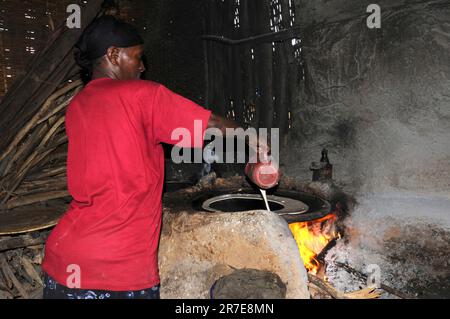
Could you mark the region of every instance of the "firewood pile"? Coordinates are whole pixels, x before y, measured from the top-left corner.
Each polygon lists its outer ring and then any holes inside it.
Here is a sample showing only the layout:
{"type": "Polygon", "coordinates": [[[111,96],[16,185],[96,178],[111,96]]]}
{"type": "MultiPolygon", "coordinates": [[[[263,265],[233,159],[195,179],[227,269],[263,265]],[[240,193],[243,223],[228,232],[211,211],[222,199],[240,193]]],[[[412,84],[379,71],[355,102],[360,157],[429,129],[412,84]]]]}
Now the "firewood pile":
{"type": "Polygon", "coordinates": [[[0,156],[0,207],[3,211],[52,199],[68,196],[66,188],[66,172],[67,138],[64,125],[66,108],[72,97],[82,89],[82,80],[77,80],[59,89],[48,98],[39,110],[31,119],[18,133],[6,149],[0,156]]]}
{"type": "Polygon", "coordinates": [[[82,80],[76,80],[59,88],[46,100],[35,114],[20,130],[0,156],[0,217],[1,221],[0,230],[0,243],[0,299],[25,298],[42,298],[43,275],[40,267],[44,252],[44,244],[48,233],[44,231],[32,231],[47,228],[55,224],[59,216],[66,211],[68,194],[66,180],[67,139],[64,123],[66,108],[73,96],[83,88],[82,80]]]}
{"type": "Polygon", "coordinates": [[[86,26],[98,15],[103,13],[101,7],[103,0],[93,0],[83,6],[83,14],[81,18],[82,28],[66,28],[66,21],[61,21],[58,27],[49,38],[47,42],[34,57],[27,66],[27,72],[15,80],[0,104],[0,131],[2,136],[0,143],[0,214],[6,214],[13,209],[40,202],[60,198],[68,195],[66,190],[65,163],[67,151],[67,139],[64,126],[65,110],[72,97],[82,88],[80,69],[75,63],[73,56],[73,47],[86,26]]]}
{"type": "Polygon", "coordinates": [[[43,257],[45,240],[48,234],[48,231],[44,232],[36,232],[24,235],[3,237],[0,237],[0,299],[26,298],[35,299],[42,298],[43,278],[43,274],[40,267],[43,257]]]}
{"type": "Polygon", "coordinates": [[[34,57],[27,67],[27,73],[17,78],[0,103],[0,130],[2,137],[0,141],[0,299],[9,298],[42,298],[42,281],[41,264],[44,252],[44,246],[50,227],[54,226],[65,211],[71,199],[67,190],[66,174],[67,140],[65,129],[65,111],[70,101],[83,87],[80,71],[73,57],[73,46],[85,28],[96,16],[104,14],[103,0],[94,0],[82,5],[81,28],[65,28],[65,20],[61,22],[47,42],[34,57]]]}
{"type": "MultiPolygon", "coordinates": [[[[61,21],[60,25],[49,38],[47,42],[32,59],[27,67],[27,73],[17,78],[0,103],[0,131],[2,136],[0,143],[0,235],[24,232],[26,227],[15,227],[11,232],[4,228],[4,218],[19,211],[24,221],[24,212],[20,209],[25,207],[29,208],[37,203],[50,202],[55,206],[54,200],[67,196],[65,170],[65,165],[67,150],[67,139],[64,125],[66,108],[72,97],[81,90],[83,85],[80,79],[80,71],[73,57],[73,46],[86,26],[101,12],[102,0],[94,0],[83,6],[83,14],[81,18],[83,27],[70,29],[65,26],[65,21],[61,21]]],[[[8,222],[14,223],[14,218],[10,218],[8,222]]]]}

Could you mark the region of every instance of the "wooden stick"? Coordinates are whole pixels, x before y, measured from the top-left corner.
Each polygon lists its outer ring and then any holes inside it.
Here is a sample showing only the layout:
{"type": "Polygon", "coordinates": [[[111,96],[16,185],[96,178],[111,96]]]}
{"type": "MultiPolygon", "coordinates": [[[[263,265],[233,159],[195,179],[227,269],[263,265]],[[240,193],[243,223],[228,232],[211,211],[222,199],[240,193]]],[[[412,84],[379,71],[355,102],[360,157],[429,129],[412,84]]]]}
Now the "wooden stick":
{"type": "MultiPolygon", "coordinates": [[[[53,149],[67,142],[68,141],[68,137],[64,134],[64,135],[54,139],[49,145],[41,147],[38,151],[38,153],[41,153],[46,151],[50,149],[53,149]]],[[[60,156],[61,156],[61,154],[57,155],[60,156]]],[[[67,154],[68,153],[64,154],[67,155],[67,154]]]]}
{"type": "MultiPolygon", "coordinates": [[[[67,144],[60,145],[44,159],[44,161],[30,169],[25,180],[30,180],[39,179],[41,175],[44,176],[46,172],[50,170],[50,169],[63,167],[66,168],[67,164],[66,165],[67,159],[67,144]]],[[[54,175],[58,175],[65,174],[65,171],[61,171],[58,173],[54,175]]],[[[56,141],[51,143],[53,144],[57,145],[60,140],[56,141]]]]}
{"type": "MultiPolygon", "coordinates": [[[[9,199],[13,196],[13,192],[18,188],[20,184],[23,180],[25,178],[26,174],[31,167],[37,164],[50,153],[54,150],[50,150],[42,154],[37,155],[35,159],[33,155],[33,160],[27,160],[26,165],[24,164],[21,168],[19,172],[13,179],[10,183],[14,183],[8,188],[4,197],[0,204],[0,208],[1,206],[5,207],[5,205],[9,199]]],[[[36,150],[35,153],[37,153],[36,150]]]]}
{"type": "Polygon", "coordinates": [[[44,178],[25,181],[21,184],[21,187],[28,188],[38,187],[44,185],[57,183],[66,181],[66,176],[64,175],[62,176],[54,176],[44,177],[44,178]]]}
{"type": "Polygon", "coordinates": [[[32,186],[24,187],[22,184],[21,187],[14,191],[14,196],[10,201],[17,198],[34,194],[38,194],[47,193],[51,191],[59,191],[67,189],[67,183],[65,179],[64,180],[55,182],[56,183],[48,183],[33,187],[32,186]]]}
{"type": "MultiPolygon", "coordinates": [[[[245,123],[256,128],[257,124],[254,120],[256,100],[255,97],[255,79],[254,62],[251,51],[252,47],[249,45],[243,45],[242,52],[243,50],[243,58],[241,66],[243,70],[244,76],[243,84],[245,88],[243,99],[245,99],[245,105],[244,109],[245,113],[244,119],[245,123]]],[[[253,8],[249,7],[254,5],[253,0],[251,4],[249,1],[241,2],[240,19],[240,31],[243,36],[246,36],[252,33],[252,28],[256,25],[250,20],[255,16],[250,13],[253,8]]]]}
{"type": "Polygon", "coordinates": [[[30,184],[24,185],[22,184],[20,188],[18,188],[14,193],[17,197],[18,195],[19,194],[28,194],[28,192],[35,192],[33,193],[39,192],[43,193],[47,190],[50,190],[50,188],[58,188],[55,190],[60,190],[61,188],[66,187],[66,181],[65,176],[64,178],[59,180],[55,180],[54,182],[46,182],[41,184],[33,185],[28,185],[30,184]]]}
{"type": "Polygon", "coordinates": [[[5,291],[3,290],[9,291],[9,290],[11,286],[8,287],[8,283],[7,279],[1,270],[0,268],[0,291],[5,291]]]}
{"type": "Polygon", "coordinates": [[[35,282],[39,283],[39,285],[43,286],[43,283],[38,273],[34,267],[31,261],[27,256],[23,255],[19,257],[20,258],[22,265],[25,271],[35,282]]]}
{"type": "Polygon", "coordinates": [[[313,275],[308,273],[308,280],[313,284],[318,287],[321,291],[323,291],[335,299],[341,299],[338,291],[322,280],[316,276],[313,275]]]}
{"type": "Polygon", "coordinates": [[[65,108],[70,102],[75,95],[83,88],[82,81],[80,80],[77,81],[73,83],[78,83],[78,85],[74,90],[72,94],[68,98],[64,100],[65,101],[58,106],[57,106],[51,111],[46,115],[40,119],[37,123],[38,124],[39,124],[47,120],[51,117],[59,112],[65,108]]]}
{"type": "Polygon", "coordinates": [[[38,145],[38,149],[46,145],[49,140],[53,137],[57,130],[65,121],[65,116],[61,116],[54,124],[47,133],[42,140],[39,146],[38,145]]]}
{"type": "Polygon", "coordinates": [[[37,245],[44,244],[48,235],[48,232],[41,232],[39,233],[28,233],[24,235],[15,236],[11,237],[0,237],[0,252],[6,251],[14,249],[37,245]]]}
{"type": "Polygon", "coordinates": [[[330,249],[331,249],[335,246],[337,242],[337,238],[332,238],[334,239],[331,239],[317,256],[316,259],[320,264],[324,264],[325,262],[325,258],[330,249]]]}
{"type": "Polygon", "coordinates": [[[16,193],[22,191],[33,190],[37,188],[44,188],[47,186],[61,185],[65,185],[66,181],[66,176],[64,175],[62,176],[53,176],[53,177],[40,180],[31,181],[27,181],[23,182],[19,188],[17,189],[16,193]]]}
{"type": "Polygon", "coordinates": [[[30,164],[38,154],[55,132],[59,126],[63,123],[64,123],[64,117],[61,117],[50,129],[44,136],[40,143],[39,144],[25,161],[17,171],[17,174],[20,175],[26,168],[30,166],[30,164]]]}
{"type": "Polygon", "coordinates": [[[56,176],[64,173],[65,175],[66,171],[66,165],[62,166],[57,166],[59,167],[41,169],[39,173],[38,174],[28,175],[26,179],[26,180],[30,179],[31,180],[40,180],[44,178],[49,177],[56,176]]]}
{"type": "Polygon", "coordinates": [[[77,81],[67,85],[61,89],[55,92],[49,97],[47,99],[44,104],[41,108],[33,117],[18,133],[14,139],[9,145],[5,151],[0,155],[0,161],[4,159],[17,145],[30,130],[37,124],[39,120],[47,111],[50,107],[53,101],[58,97],[79,86],[81,81],[77,81]]]}
{"type": "Polygon", "coordinates": [[[70,195],[68,191],[66,190],[62,190],[60,191],[53,191],[45,193],[35,194],[27,196],[25,196],[21,198],[13,199],[7,202],[3,207],[6,209],[10,209],[18,207],[27,205],[38,202],[47,201],[47,200],[61,198],[70,195]]]}
{"type": "Polygon", "coordinates": [[[59,191],[66,188],[66,184],[64,183],[60,183],[62,184],[47,185],[39,188],[33,189],[24,189],[16,190],[14,193],[14,197],[9,201],[15,200],[19,198],[23,198],[24,196],[28,196],[45,193],[52,191],[59,191]]]}
{"type": "Polygon", "coordinates": [[[0,262],[0,269],[3,274],[4,283],[6,284],[6,287],[9,292],[13,287],[13,283],[5,271],[0,262]]]}
{"type": "MultiPolygon", "coordinates": [[[[44,137],[39,145],[17,171],[18,172],[11,182],[9,182],[13,184],[7,190],[5,197],[2,199],[1,204],[5,204],[9,199],[12,195],[12,194],[18,187],[25,177],[28,170],[32,167],[36,165],[44,158],[49,154],[63,142],[59,140],[55,142],[56,145],[47,146],[44,151],[42,148],[45,144],[51,137],[59,126],[64,122],[65,117],[62,117],[57,121],[50,130],[44,137]],[[53,147],[52,149],[48,149],[49,147],[53,147]]],[[[66,136],[62,136],[63,140],[67,138],[66,136]]]]}
{"type": "Polygon", "coordinates": [[[70,102],[72,97],[70,97],[61,104],[56,107],[56,108],[52,110],[35,124],[39,125],[43,122],[44,122],[57,115],[59,112],[60,111],[67,107],[67,106],[70,102]]]}
{"type": "MultiPolygon", "coordinates": [[[[289,94],[290,85],[289,80],[289,72],[296,72],[296,68],[288,65],[289,58],[294,55],[294,50],[293,52],[291,41],[286,41],[277,45],[279,58],[278,71],[276,72],[276,76],[282,75],[280,79],[276,81],[279,85],[278,97],[277,108],[277,122],[275,127],[279,127],[280,138],[286,137],[288,126],[288,119],[289,107],[296,102],[294,101],[289,101],[289,94]]],[[[283,23],[286,29],[289,25],[290,18],[289,11],[289,4],[288,0],[282,0],[282,11],[283,23]]],[[[298,93],[297,89],[294,93],[298,93]]]]}
{"type": "Polygon", "coordinates": [[[19,188],[14,192],[16,194],[25,192],[29,191],[33,191],[41,188],[45,190],[45,187],[51,187],[66,186],[66,177],[65,175],[63,176],[53,177],[53,180],[49,179],[45,179],[41,181],[37,180],[32,182],[23,182],[19,188]]]}
{"type": "MultiPolygon", "coordinates": [[[[241,57],[241,48],[237,46],[229,48],[233,54],[230,54],[232,63],[232,65],[230,69],[233,73],[232,88],[232,97],[234,105],[235,117],[236,122],[243,127],[244,123],[244,106],[242,74],[241,57]]],[[[232,3],[231,19],[230,23],[233,35],[240,35],[242,31],[241,32],[241,28],[234,28],[233,22],[234,18],[234,6],[235,2],[229,2],[232,3]]]]}
{"type": "Polygon", "coordinates": [[[18,149],[12,158],[8,159],[8,163],[2,175],[5,176],[10,171],[14,164],[16,164],[21,156],[25,161],[27,155],[22,155],[31,153],[33,149],[37,146],[39,142],[39,138],[48,130],[48,124],[44,124],[37,128],[34,132],[22,145],[18,146],[18,149]]]}
{"type": "Polygon", "coordinates": [[[32,299],[43,299],[43,290],[40,286],[39,288],[35,289],[29,293],[29,298],[32,299]]]}
{"type": "MultiPolygon", "coordinates": [[[[214,67],[214,70],[211,87],[213,88],[214,92],[212,104],[220,116],[227,117],[228,103],[225,86],[225,75],[228,71],[224,63],[225,59],[225,52],[224,45],[216,42],[212,47],[212,55],[214,67]]],[[[223,34],[224,23],[223,18],[223,3],[219,1],[213,1],[211,5],[213,24],[214,32],[223,34]]]]}
{"type": "MultiPolygon", "coordinates": [[[[258,75],[260,94],[259,102],[257,106],[256,113],[258,128],[271,128],[273,125],[273,117],[274,113],[273,104],[273,54],[272,43],[262,43],[255,50],[256,54],[255,58],[258,71],[258,75]]],[[[270,10],[269,3],[265,1],[256,1],[256,8],[257,24],[260,32],[270,31],[270,26],[268,23],[270,16],[270,10]]]]}
{"type": "Polygon", "coordinates": [[[335,299],[375,299],[380,297],[380,294],[375,291],[375,288],[369,287],[359,290],[353,292],[347,293],[342,292],[336,289],[328,283],[316,276],[312,274],[308,273],[308,277],[309,281],[320,289],[328,294],[335,299]]]}
{"type": "MultiPolygon", "coordinates": [[[[52,130],[57,133],[61,131],[61,125],[60,127],[61,118],[48,132],[48,124],[42,125],[38,125],[42,122],[39,122],[35,125],[41,128],[37,132],[33,132],[30,138],[28,138],[26,142],[22,144],[12,158],[8,158],[8,162],[2,174],[3,176],[7,174],[11,169],[14,164],[18,162],[21,157],[27,159],[24,154],[31,152],[36,149],[36,145],[39,141],[39,137],[43,135],[47,130],[47,136],[48,134],[52,135],[52,130]]],[[[65,137],[65,139],[58,140],[59,145],[60,144],[64,143],[68,140],[65,137]]],[[[76,89],[74,95],[80,89],[80,85],[76,89]]],[[[42,147],[42,142],[38,145],[42,147]]],[[[66,100],[70,100],[70,98],[66,98],[66,100]]],[[[45,135],[44,137],[44,144],[45,142],[45,135]]],[[[65,132],[63,135],[65,136],[65,132]]]]}
{"type": "Polygon", "coordinates": [[[32,263],[37,265],[41,265],[43,260],[44,255],[44,251],[45,245],[41,244],[42,245],[32,246],[28,246],[27,249],[37,250],[33,258],[32,263]]]}
{"type": "Polygon", "coordinates": [[[11,293],[5,290],[1,289],[0,290],[0,299],[13,299],[14,297],[11,293]]]}
{"type": "MultiPolygon", "coordinates": [[[[224,54],[222,62],[225,67],[227,71],[223,73],[225,86],[224,86],[226,93],[226,113],[229,114],[229,118],[236,120],[236,100],[233,93],[233,87],[234,83],[238,81],[233,74],[233,47],[228,45],[224,46],[223,54],[224,54]]],[[[222,10],[224,16],[223,21],[224,21],[222,34],[225,36],[230,36],[232,31],[234,28],[234,11],[235,1],[225,1],[222,10]]]]}
{"type": "Polygon", "coordinates": [[[23,279],[20,281],[23,286],[25,290],[29,290],[26,288],[26,281],[27,282],[31,285],[32,285],[34,281],[32,277],[31,277],[25,272],[20,258],[23,254],[23,248],[20,249],[7,251],[5,254],[6,256],[6,260],[8,260],[8,264],[13,272],[16,276],[20,276],[24,278],[25,279],[25,283],[23,279]]]}
{"type": "Polygon", "coordinates": [[[27,292],[24,288],[20,282],[15,276],[12,270],[9,266],[4,256],[0,254],[0,264],[6,276],[11,280],[13,284],[19,292],[22,297],[27,299],[29,296],[27,292]]]}

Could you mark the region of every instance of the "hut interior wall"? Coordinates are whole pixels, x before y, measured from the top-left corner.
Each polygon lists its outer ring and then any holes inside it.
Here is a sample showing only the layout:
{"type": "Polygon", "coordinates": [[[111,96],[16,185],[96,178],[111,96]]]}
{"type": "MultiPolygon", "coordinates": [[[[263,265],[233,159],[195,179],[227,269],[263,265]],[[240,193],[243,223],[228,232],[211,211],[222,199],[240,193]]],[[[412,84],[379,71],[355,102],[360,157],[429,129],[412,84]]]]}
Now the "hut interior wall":
{"type": "Polygon", "coordinates": [[[210,0],[205,2],[205,34],[209,36],[205,39],[207,68],[206,73],[207,83],[206,104],[219,114],[234,119],[245,127],[264,128],[280,128],[281,136],[285,136],[290,126],[291,120],[291,107],[299,91],[302,69],[299,43],[300,39],[297,31],[279,38],[279,32],[286,31],[298,26],[295,16],[295,2],[290,0],[244,1],[237,0],[229,1],[210,0]],[[264,39],[260,39],[262,35],[267,35],[264,39]]]}

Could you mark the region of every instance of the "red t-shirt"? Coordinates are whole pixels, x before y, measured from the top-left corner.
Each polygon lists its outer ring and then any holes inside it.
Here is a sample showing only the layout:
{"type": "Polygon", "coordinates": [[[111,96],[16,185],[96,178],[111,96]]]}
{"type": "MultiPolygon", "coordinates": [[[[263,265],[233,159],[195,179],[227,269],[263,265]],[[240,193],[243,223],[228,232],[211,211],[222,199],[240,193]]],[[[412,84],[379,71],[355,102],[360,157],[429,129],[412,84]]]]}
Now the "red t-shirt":
{"type": "Polygon", "coordinates": [[[171,140],[172,131],[177,128],[186,128],[192,137],[184,140],[184,147],[202,147],[204,134],[211,112],[172,92],[160,84],[142,80],[115,80],[108,78],[99,78],[88,83],[85,88],[72,99],[66,113],[66,130],[69,142],[67,165],[68,189],[73,198],[68,209],[48,238],[42,268],[59,283],[66,286],[70,276],[78,269],[81,289],[93,289],[119,291],[139,290],[151,287],[159,283],[157,252],[161,226],[162,208],[162,192],[164,176],[164,156],[161,142],[174,144],[182,139],[171,140]],[[195,125],[198,132],[194,132],[194,120],[201,121],[195,125]]]}

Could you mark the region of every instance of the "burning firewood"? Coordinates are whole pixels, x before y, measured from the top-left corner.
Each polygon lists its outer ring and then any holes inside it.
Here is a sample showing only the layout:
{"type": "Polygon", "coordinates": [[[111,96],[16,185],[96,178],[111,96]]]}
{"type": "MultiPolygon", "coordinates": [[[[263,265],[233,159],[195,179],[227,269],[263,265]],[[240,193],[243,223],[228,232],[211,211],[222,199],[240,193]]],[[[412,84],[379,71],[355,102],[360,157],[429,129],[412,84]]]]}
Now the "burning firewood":
{"type": "Polygon", "coordinates": [[[323,251],[330,241],[337,237],[335,230],[334,223],[336,216],[335,214],[331,214],[321,219],[308,222],[291,223],[289,226],[298,246],[300,254],[307,270],[315,275],[319,271],[320,263],[317,256],[323,251]]]}

